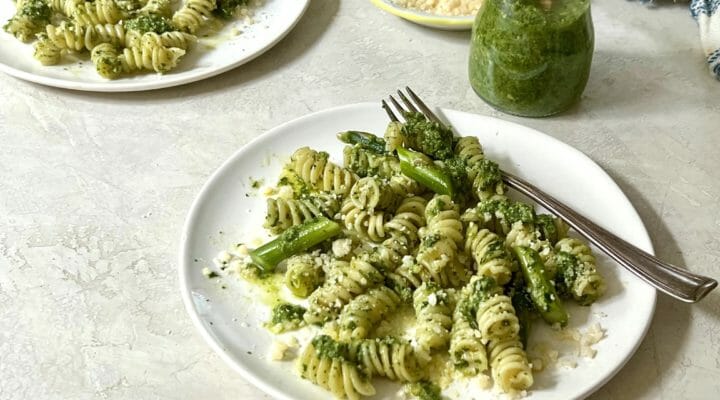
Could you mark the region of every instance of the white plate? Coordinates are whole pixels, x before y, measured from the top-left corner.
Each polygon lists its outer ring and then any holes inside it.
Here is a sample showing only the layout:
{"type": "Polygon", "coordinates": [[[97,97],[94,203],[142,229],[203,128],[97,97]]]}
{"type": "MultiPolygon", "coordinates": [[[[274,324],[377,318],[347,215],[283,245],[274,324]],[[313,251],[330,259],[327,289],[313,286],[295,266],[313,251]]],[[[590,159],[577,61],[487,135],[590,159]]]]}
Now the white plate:
{"type": "MultiPolygon", "coordinates": [[[[309,4],[309,0],[265,0],[262,6],[255,10],[254,23],[246,26],[242,21],[229,21],[218,34],[206,39],[202,38],[182,59],[177,68],[166,74],[144,73],[109,81],[99,76],[88,56],[81,59],[82,64],[71,62],[54,66],[43,66],[33,58],[33,44],[22,43],[4,30],[0,30],[0,71],[22,79],[46,85],[76,90],[106,92],[124,92],[149,90],[181,85],[214,76],[234,68],[253,59],[269,49],[283,38],[298,22],[309,4]],[[232,32],[234,28],[243,30],[239,35],[232,32]]],[[[2,0],[0,4],[0,26],[15,14],[15,4],[9,0],[2,0]]]]}
{"type": "Polygon", "coordinates": [[[370,0],[374,5],[379,8],[394,15],[423,26],[444,30],[468,30],[472,28],[475,16],[449,16],[433,14],[417,10],[406,8],[399,6],[392,0],[370,0]]]}
{"type": "MultiPolygon", "coordinates": [[[[364,103],[336,108],[309,115],[282,125],[257,138],[240,150],[220,167],[203,188],[192,206],[184,228],[180,256],[180,287],[186,307],[195,325],[214,350],[246,379],[277,398],[314,400],[331,397],[328,393],[301,379],[293,371],[293,362],[269,362],[268,354],[273,338],[261,325],[268,319],[268,311],[251,285],[239,280],[226,278],[227,289],[222,290],[217,281],[205,278],[201,272],[203,266],[212,266],[211,260],[218,252],[241,240],[261,236],[266,200],[249,185],[252,179],[264,179],[267,184],[274,184],[283,161],[298,147],[307,146],[328,151],[336,161],[341,162],[343,145],[335,139],[335,133],[349,129],[383,133],[387,120],[379,104],[364,103]]],[[[507,170],[529,180],[621,237],[647,251],[652,251],[650,239],[634,208],[612,179],[587,156],[565,144],[532,129],[493,118],[448,110],[443,113],[460,134],[479,136],[488,155],[507,170]]],[[[610,379],[628,360],[641,342],[652,318],[656,295],[655,290],[602,255],[597,253],[599,268],[607,280],[608,291],[602,299],[590,307],[568,306],[571,316],[570,327],[583,329],[598,321],[607,331],[606,338],[594,346],[598,351],[594,359],[579,359],[577,368],[550,370],[537,374],[531,394],[531,399],[568,399],[584,397],[610,379]]],[[[399,387],[392,384],[377,384],[381,398],[390,397],[399,387]]],[[[544,340],[550,331],[538,324],[530,343],[544,340]]],[[[489,392],[473,393],[475,399],[494,398],[489,392]]]]}

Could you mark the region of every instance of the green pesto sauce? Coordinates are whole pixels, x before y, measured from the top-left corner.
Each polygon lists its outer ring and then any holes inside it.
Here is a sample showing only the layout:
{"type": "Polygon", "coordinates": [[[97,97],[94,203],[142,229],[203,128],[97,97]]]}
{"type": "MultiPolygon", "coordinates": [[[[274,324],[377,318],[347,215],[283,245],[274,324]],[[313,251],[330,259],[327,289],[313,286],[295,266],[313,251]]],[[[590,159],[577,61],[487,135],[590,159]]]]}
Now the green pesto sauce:
{"type": "Polygon", "coordinates": [[[326,335],[319,335],[312,340],[312,343],[318,356],[323,358],[340,359],[348,359],[348,345],[345,343],[338,342],[326,335]]]}
{"type": "Polygon", "coordinates": [[[125,24],[126,29],[136,31],[140,33],[153,32],[160,34],[165,32],[174,31],[175,28],[170,20],[162,16],[155,14],[143,14],[129,20],[125,24]]]}
{"type": "Polygon", "coordinates": [[[477,188],[484,191],[489,190],[494,191],[495,187],[502,182],[502,177],[500,169],[497,163],[487,159],[482,159],[475,167],[478,171],[475,181],[477,184],[477,188]]]}
{"type": "Polygon", "coordinates": [[[492,106],[508,113],[533,117],[547,116],[563,111],[579,100],[588,79],[594,46],[594,37],[589,0],[486,0],[477,15],[473,29],[470,53],[469,76],[471,85],[478,94],[492,106]],[[550,4],[549,8],[541,4],[550,4]]]}
{"type": "Polygon", "coordinates": [[[301,306],[288,303],[281,303],[273,307],[272,311],[271,324],[278,324],[296,321],[302,321],[306,310],[305,308],[301,306]]]}
{"type": "Polygon", "coordinates": [[[51,18],[52,12],[50,8],[47,3],[43,0],[29,0],[24,3],[22,8],[19,14],[30,18],[34,23],[47,22],[51,18]]]}
{"type": "Polygon", "coordinates": [[[213,12],[216,16],[219,16],[225,19],[229,19],[232,18],[235,11],[238,7],[243,6],[248,4],[248,0],[217,0],[216,3],[217,5],[213,12]]]}
{"type": "Polygon", "coordinates": [[[441,389],[435,384],[426,380],[422,380],[408,385],[409,389],[409,393],[419,400],[442,400],[441,389]]]}
{"type": "Polygon", "coordinates": [[[450,129],[436,122],[429,121],[420,113],[411,112],[405,115],[406,121],[401,130],[406,145],[412,149],[419,151],[437,160],[443,160],[453,157],[453,134],[450,129]]]}

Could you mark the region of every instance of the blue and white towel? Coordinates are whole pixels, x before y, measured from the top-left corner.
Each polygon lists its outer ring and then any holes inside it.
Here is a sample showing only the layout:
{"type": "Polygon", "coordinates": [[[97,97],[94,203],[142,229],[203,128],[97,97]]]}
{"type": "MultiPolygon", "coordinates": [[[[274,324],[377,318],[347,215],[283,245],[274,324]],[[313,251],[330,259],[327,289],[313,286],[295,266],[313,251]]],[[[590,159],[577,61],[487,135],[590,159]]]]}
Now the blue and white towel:
{"type": "Polygon", "coordinates": [[[692,15],[696,20],[699,26],[701,45],[707,56],[707,63],[712,74],[718,79],[720,78],[720,0],[692,0],[690,7],[692,15]]]}

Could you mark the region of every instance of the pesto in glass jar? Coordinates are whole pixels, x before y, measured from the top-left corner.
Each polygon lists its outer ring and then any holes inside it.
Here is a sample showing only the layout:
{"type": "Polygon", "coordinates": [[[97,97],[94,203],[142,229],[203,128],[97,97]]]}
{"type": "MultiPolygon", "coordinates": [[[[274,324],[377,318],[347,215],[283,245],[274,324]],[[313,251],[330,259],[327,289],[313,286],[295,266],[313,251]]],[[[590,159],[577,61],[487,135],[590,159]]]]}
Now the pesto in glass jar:
{"type": "Polygon", "coordinates": [[[508,113],[522,116],[539,117],[548,116],[565,110],[579,100],[588,79],[594,47],[594,34],[590,10],[590,0],[485,0],[476,17],[473,29],[470,53],[469,76],[471,85],[478,95],[495,108],[508,113]]]}

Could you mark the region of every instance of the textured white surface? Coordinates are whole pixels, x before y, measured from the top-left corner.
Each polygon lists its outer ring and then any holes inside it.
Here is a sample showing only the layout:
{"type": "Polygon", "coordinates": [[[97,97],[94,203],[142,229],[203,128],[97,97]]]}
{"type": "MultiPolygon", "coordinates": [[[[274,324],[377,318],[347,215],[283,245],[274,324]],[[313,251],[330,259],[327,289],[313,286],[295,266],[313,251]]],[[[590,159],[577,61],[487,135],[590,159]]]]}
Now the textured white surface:
{"type": "MultiPolygon", "coordinates": [[[[268,398],[229,370],[198,337],[184,312],[177,289],[176,256],[181,224],[192,199],[214,168],[249,139],[288,119],[335,105],[376,99],[400,85],[411,84],[431,104],[501,117],[544,131],[587,153],[613,176],[636,206],[648,228],[661,258],[719,278],[720,272],[720,134],[720,84],[707,74],[694,23],[684,5],[664,4],[654,9],[623,0],[607,0],[593,4],[598,45],[589,84],[581,103],[565,115],[539,120],[503,116],[487,107],[469,88],[466,76],[468,34],[431,31],[380,12],[367,1],[315,1],[294,31],[274,49],[243,67],[199,83],[148,93],[120,94],[87,94],[43,87],[0,75],[0,399],[109,399],[268,398]]],[[[634,359],[592,399],[712,399],[720,392],[720,292],[713,292],[699,305],[689,306],[660,297],[653,325],[634,359]]]]}

